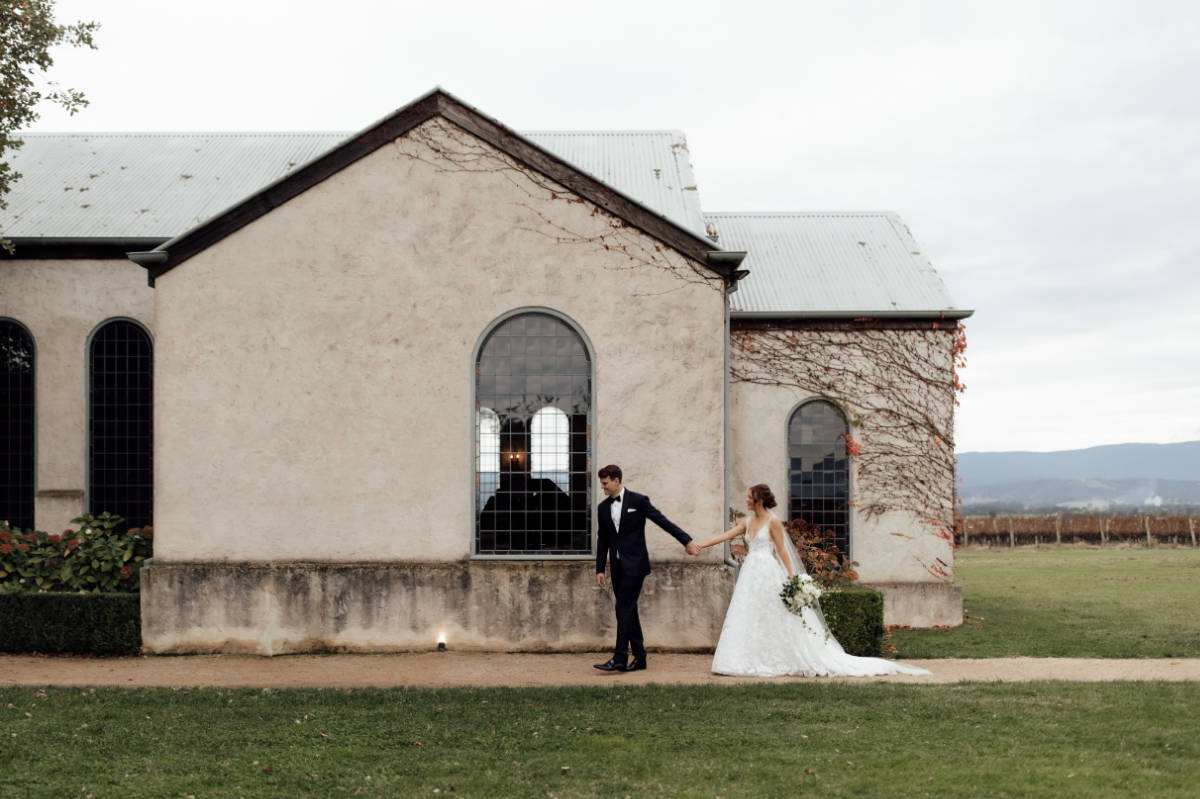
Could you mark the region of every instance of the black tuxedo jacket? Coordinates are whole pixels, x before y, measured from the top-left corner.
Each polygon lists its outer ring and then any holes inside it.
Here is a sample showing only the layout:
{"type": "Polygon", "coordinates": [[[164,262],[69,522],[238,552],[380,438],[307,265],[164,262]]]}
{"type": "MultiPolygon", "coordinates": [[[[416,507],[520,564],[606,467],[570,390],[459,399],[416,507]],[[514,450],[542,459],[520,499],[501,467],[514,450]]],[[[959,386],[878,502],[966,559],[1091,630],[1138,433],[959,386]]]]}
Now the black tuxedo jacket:
{"type": "Polygon", "coordinates": [[[621,522],[619,530],[614,527],[611,515],[612,498],[607,498],[598,505],[598,535],[596,561],[596,573],[604,573],[606,557],[610,555],[613,566],[619,561],[623,572],[628,575],[647,575],[651,572],[645,537],[645,523],[648,518],[684,545],[693,540],[687,533],[669,520],[653,506],[647,496],[625,489],[621,512],[621,522]]]}

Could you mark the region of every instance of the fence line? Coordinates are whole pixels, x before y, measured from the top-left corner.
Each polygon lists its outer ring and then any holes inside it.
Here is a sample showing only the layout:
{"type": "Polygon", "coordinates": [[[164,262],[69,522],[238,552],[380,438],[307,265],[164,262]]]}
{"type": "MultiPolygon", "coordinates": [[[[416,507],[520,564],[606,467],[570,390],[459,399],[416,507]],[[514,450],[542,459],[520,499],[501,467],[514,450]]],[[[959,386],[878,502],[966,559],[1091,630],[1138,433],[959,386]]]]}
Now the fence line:
{"type": "Polygon", "coordinates": [[[1197,546],[1197,518],[1189,515],[1062,513],[1056,514],[1001,514],[993,516],[964,516],[956,533],[956,543],[963,545],[971,543],[1014,547],[1023,544],[1088,542],[1094,543],[1129,542],[1188,544],[1197,546]]]}

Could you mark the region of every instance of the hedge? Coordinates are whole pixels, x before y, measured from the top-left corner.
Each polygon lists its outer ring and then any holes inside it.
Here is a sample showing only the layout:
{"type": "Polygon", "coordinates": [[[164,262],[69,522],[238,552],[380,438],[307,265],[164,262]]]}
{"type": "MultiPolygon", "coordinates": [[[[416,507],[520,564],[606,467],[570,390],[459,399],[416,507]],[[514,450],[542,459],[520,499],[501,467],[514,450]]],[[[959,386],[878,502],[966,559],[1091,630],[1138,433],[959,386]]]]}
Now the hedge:
{"type": "Polygon", "coordinates": [[[830,631],[847,653],[859,656],[880,656],[882,652],[884,627],[883,622],[883,594],[877,590],[864,585],[850,584],[833,589],[827,589],[819,602],[830,631]]]}
{"type": "Polygon", "coordinates": [[[65,593],[43,592],[0,594],[0,651],[7,652],[122,654],[137,654],[141,647],[140,595],[136,593],[65,593]]]}

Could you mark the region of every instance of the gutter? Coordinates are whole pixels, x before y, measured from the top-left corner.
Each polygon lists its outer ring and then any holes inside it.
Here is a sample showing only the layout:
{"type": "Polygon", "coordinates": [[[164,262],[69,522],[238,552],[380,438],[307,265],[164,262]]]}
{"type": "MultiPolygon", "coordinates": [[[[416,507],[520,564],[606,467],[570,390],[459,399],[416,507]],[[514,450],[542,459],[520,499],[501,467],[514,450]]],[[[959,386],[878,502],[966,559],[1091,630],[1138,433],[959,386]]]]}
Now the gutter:
{"type": "MultiPolygon", "coordinates": [[[[730,516],[729,489],[731,480],[731,456],[730,452],[731,440],[731,373],[730,340],[731,318],[729,296],[736,292],[738,282],[750,272],[739,268],[747,253],[743,251],[713,251],[706,254],[709,265],[726,275],[723,297],[724,309],[723,395],[724,416],[723,421],[723,516],[719,530],[725,530],[730,516]]],[[[726,540],[723,552],[724,564],[736,568],[738,564],[731,554],[731,543],[726,540]]]]}
{"type": "Polygon", "coordinates": [[[168,240],[163,237],[19,237],[8,237],[15,249],[14,254],[3,256],[7,259],[98,258],[125,258],[128,250],[135,248],[154,248],[168,240]]]}
{"type": "Polygon", "coordinates": [[[730,315],[733,319],[744,320],[784,320],[807,319],[858,319],[862,318],[879,319],[949,319],[954,320],[967,318],[974,314],[974,310],[948,309],[947,310],[889,311],[870,310],[854,311],[802,311],[786,312],[732,311],[730,315]]]}
{"type": "Polygon", "coordinates": [[[126,252],[126,257],[137,265],[146,269],[148,285],[153,288],[155,284],[155,268],[166,263],[169,258],[169,251],[162,249],[154,249],[156,250],[126,252]]]}

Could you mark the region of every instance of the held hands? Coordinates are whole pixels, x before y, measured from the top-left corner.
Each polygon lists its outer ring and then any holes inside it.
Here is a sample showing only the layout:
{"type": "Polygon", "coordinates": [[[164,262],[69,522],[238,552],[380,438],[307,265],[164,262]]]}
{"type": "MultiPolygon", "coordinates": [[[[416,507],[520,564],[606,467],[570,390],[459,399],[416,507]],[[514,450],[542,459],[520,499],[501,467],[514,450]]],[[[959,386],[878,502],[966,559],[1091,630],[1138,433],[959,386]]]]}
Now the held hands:
{"type": "Polygon", "coordinates": [[[685,551],[692,556],[697,556],[702,552],[702,547],[694,541],[690,541],[685,547],[685,551]]]}

